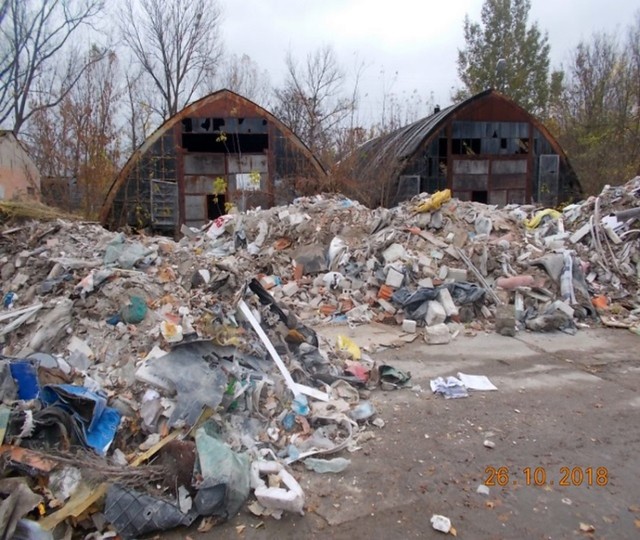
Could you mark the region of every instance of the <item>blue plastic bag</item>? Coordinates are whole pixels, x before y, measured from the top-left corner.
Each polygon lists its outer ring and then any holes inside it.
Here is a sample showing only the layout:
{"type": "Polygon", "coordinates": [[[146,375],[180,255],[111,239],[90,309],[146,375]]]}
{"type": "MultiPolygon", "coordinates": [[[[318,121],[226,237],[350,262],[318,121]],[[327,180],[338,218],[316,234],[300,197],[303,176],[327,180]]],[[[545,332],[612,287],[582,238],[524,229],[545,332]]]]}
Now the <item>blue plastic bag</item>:
{"type": "Polygon", "coordinates": [[[119,412],[115,409],[108,407],[106,397],[81,386],[62,384],[64,385],[47,385],[42,388],[40,395],[41,400],[48,405],[61,407],[72,415],[78,427],[78,432],[86,445],[92,448],[102,455],[106,453],[115,436],[121,417],[119,412]]]}

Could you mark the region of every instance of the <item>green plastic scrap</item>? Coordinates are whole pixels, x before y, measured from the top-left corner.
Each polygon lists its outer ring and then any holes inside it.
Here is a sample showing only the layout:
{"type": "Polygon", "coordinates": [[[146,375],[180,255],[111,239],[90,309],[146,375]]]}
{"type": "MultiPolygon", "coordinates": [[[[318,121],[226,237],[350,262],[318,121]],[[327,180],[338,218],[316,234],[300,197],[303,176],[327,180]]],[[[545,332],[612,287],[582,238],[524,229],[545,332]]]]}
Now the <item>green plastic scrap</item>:
{"type": "Polygon", "coordinates": [[[144,320],[147,312],[147,306],[145,300],[138,296],[133,296],[128,300],[130,301],[121,308],[120,313],[122,320],[128,324],[138,324],[144,320]]]}
{"type": "Polygon", "coordinates": [[[199,471],[203,480],[200,488],[223,485],[225,490],[224,505],[216,514],[226,517],[231,517],[237,513],[249,495],[250,489],[250,464],[248,454],[235,453],[231,448],[217,437],[215,423],[209,421],[195,431],[195,439],[198,456],[199,471]]]}

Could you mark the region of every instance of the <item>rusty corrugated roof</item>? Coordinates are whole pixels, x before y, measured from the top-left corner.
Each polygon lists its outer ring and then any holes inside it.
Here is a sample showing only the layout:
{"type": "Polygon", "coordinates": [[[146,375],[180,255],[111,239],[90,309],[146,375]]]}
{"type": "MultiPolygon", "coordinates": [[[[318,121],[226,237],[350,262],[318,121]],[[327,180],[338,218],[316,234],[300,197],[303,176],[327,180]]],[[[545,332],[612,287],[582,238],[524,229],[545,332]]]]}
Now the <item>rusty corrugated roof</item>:
{"type": "Polygon", "coordinates": [[[454,109],[460,105],[452,105],[430,116],[398,129],[386,135],[367,141],[359,148],[358,152],[375,156],[373,161],[377,162],[392,157],[396,160],[401,160],[410,156],[415,152],[420,145],[448,115],[454,109]]]}
{"type": "MultiPolygon", "coordinates": [[[[428,138],[436,134],[440,128],[445,124],[448,118],[487,96],[493,94],[506,101],[513,103],[509,98],[493,89],[489,89],[472,96],[461,102],[445,108],[434,114],[382,136],[370,140],[364,143],[356,150],[357,156],[354,167],[351,172],[355,178],[366,179],[376,176],[376,171],[383,170],[390,174],[396,174],[402,167],[404,162],[413,155],[428,138]]],[[[530,114],[532,123],[549,141],[556,152],[566,160],[566,156],[559,144],[542,123],[530,114]]]]}

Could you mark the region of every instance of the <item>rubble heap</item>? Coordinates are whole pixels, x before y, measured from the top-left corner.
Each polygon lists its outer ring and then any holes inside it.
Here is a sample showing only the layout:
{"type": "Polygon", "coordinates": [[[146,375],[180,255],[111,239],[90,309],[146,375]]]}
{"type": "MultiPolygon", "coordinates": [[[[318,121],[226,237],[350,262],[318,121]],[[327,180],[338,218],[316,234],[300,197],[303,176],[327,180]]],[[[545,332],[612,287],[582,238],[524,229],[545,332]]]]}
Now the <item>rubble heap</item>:
{"type": "Polygon", "coordinates": [[[91,223],[66,221],[32,222],[4,229],[0,235],[3,310],[0,314],[3,349],[0,361],[0,436],[5,466],[0,485],[3,530],[64,528],[67,516],[84,529],[113,528],[124,538],[193,523],[198,517],[225,519],[235,514],[253,491],[252,512],[279,517],[283,511],[304,512],[304,494],[288,467],[301,460],[312,470],[338,472],[349,464],[345,457],[324,458],[356,446],[371,435],[370,426],[384,427],[367,395],[381,384],[387,389],[406,386],[411,375],[388,365],[379,365],[344,333],[335,342],[324,340],[315,332],[325,325],[383,323],[399,327],[408,336],[422,335],[428,344],[446,344],[459,334],[490,330],[513,336],[517,330],[576,332],[580,327],[602,323],[639,332],[640,224],[640,176],[622,186],[608,187],[598,196],[559,210],[513,205],[501,208],[452,199],[448,191],[416,197],[396,208],[371,210],[339,195],[301,198],[288,206],[223,216],[199,230],[183,227],[181,239],[113,233],[91,223]],[[101,513],[91,506],[101,500],[101,513]]]}

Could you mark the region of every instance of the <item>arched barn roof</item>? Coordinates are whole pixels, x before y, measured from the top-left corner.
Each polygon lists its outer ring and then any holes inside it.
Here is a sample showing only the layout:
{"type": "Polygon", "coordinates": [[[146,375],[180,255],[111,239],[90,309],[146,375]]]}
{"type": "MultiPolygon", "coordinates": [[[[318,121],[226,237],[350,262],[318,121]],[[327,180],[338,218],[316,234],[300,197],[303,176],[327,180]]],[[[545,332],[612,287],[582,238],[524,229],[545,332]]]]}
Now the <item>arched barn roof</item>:
{"type": "MultiPolygon", "coordinates": [[[[544,140],[545,151],[530,149],[530,153],[536,152],[558,155],[569,175],[573,175],[565,152],[546,127],[536,118],[509,98],[492,88],[473,96],[464,101],[436,111],[432,115],[377,138],[372,139],[364,143],[356,150],[354,158],[345,160],[350,170],[349,174],[353,182],[369,182],[380,183],[382,173],[386,178],[418,174],[416,162],[425,154],[425,159],[433,156],[442,158],[446,147],[448,160],[438,163],[451,169],[452,157],[451,139],[467,137],[488,137],[483,133],[478,134],[478,129],[489,129],[489,126],[515,124],[531,126],[527,130],[527,134],[508,135],[515,140],[518,136],[532,144],[535,132],[537,137],[544,140]],[[448,140],[438,152],[437,138],[448,140]],[[455,133],[456,130],[464,131],[469,130],[465,135],[455,133]],[[430,144],[437,149],[429,154],[430,144]],[[474,122],[483,126],[468,127],[474,122]],[[453,124],[460,125],[452,129],[453,124]]],[[[446,184],[442,178],[441,187],[452,187],[453,171],[447,171],[446,184]]],[[[466,155],[462,157],[479,160],[482,156],[481,152],[476,148],[473,156],[466,155]]],[[[531,179],[534,173],[527,172],[529,184],[526,193],[531,194],[531,179]]],[[[572,184],[574,191],[579,188],[575,179],[572,184]]],[[[498,159],[507,159],[505,155],[491,157],[498,159]]]]}
{"type": "Polygon", "coordinates": [[[221,89],[189,105],[167,120],[146,139],[143,144],[134,151],[110,187],[102,207],[100,215],[100,221],[104,226],[109,222],[115,200],[118,193],[128,181],[133,170],[141,160],[166,134],[175,130],[184,121],[190,118],[222,116],[232,116],[243,117],[252,116],[261,118],[287,140],[289,145],[305,157],[315,175],[320,178],[326,177],[327,173],[320,161],[314,156],[306,145],[281,121],[267,110],[248,99],[227,89],[221,89]],[[217,108],[225,112],[218,115],[217,108]]]}

